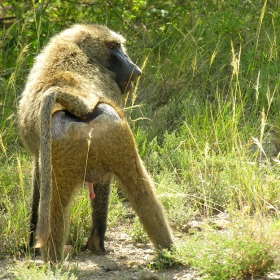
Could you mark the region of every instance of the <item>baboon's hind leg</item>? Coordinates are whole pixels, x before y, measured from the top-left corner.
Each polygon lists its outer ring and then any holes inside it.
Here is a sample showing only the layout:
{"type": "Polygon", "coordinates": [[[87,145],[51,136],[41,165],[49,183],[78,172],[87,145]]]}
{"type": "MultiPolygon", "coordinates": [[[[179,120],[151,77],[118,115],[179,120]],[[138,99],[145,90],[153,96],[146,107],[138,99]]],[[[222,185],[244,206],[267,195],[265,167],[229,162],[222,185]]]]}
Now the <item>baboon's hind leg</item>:
{"type": "Polygon", "coordinates": [[[52,187],[51,212],[51,221],[50,227],[51,233],[49,238],[45,246],[41,248],[42,257],[44,261],[50,261],[54,263],[58,262],[64,259],[64,248],[68,236],[69,228],[69,218],[70,214],[69,212],[70,204],[70,200],[72,195],[71,186],[65,185],[56,180],[52,187]]]}
{"type": "Polygon", "coordinates": [[[138,177],[137,181],[132,179],[128,180],[122,180],[122,187],[124,190],[128,199],[130,202],[132,207],[136,212],[148,235],[151,241],[157,249],[171,249],[171,245],[173,244],[171,232],[165,216],[163,207],[157,198],[153,190],[152,185],[149,178],[143,176],[146,172],[142,173],[140,169],[136,170],[135,177],[138,177]]]}
{"type": "Polygon", "coordinates": [[[105,118],[99,120],[99,130],[96,125],[95,131],[100,133],[93,134],[91,147],[93,154],[96,149],[99,152],[99,156],[105,164],[116,176],[119,180],[122,187],[133,208],[139,217],[150,239],[156,248],[163,248],[170,249],[173,243],[171,231],[164,213],[163,207],[157,198],[154,189],[152,181],[145,168],[139,156],[135,143],[133,135],[128,125],[125,121],[114,121],[105,118]]]}
{"type": "Polygon", "coordinates": [[[108,207],[109,203],[110,185],[110,180],[109,182],[96,184],[94,186],[94,190],[96,195],[95,199],[91,199],[92,215],[92,229],[91,234],[88,240],[86,245],[87,249],[88,249],[94,253],[99,254],[105,254],[106,250],[105,251],[104,241],[107,224],[108,207]]]}

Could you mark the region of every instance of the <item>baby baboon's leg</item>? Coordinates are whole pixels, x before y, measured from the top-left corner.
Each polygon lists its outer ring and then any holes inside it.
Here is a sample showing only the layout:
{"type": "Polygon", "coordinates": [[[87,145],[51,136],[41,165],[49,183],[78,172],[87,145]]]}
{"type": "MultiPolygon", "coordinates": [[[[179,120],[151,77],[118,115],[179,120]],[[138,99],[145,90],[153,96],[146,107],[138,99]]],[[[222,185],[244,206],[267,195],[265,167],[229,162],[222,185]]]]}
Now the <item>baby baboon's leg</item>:
{"type": "Polygon", "coordinates": [[[53,178],[52,192],[51,205],[50,228],[51,233],[45,246],[41,248],[42,257],[44,261],[50,261],[54,263],[58,262],[64,259],[64,247],[68,236],[69,226],[69,215],[70,201],[72,194],[71,186],[62,183],[55,179],[58,178],[53,178]]]}
{"type": "Polygon", "coordinates": [[[30,248],[31,249],[34,245],[35,234],[38,218],[38,211],[40,196],[40,185],[39,166],[38,159],[34,157],[33,178],[32,185],[33,189],[32,200],[30,226],[29,249],[30,248]]]}
{"type": "Polygon", "coordinates": [[[94,189],[96,195],[95,199],[91,199],[92,213],[92,230],[86,246],[91,252],[98,254],[105,254],[104,240],[105,236],[107,219],[109,201],[110,187],[110,181],[105,183],[95,184],[94,189]]]}

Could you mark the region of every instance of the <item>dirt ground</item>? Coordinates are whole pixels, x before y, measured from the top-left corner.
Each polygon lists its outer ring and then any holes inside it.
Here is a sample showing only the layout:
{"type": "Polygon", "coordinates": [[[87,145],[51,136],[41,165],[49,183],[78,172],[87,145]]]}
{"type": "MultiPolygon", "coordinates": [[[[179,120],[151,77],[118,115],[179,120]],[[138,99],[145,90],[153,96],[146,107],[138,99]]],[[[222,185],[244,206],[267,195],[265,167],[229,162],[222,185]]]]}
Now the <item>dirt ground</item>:
{"type": "MultiPolygon", "coordinates": [[[[108,229],[106,237],[106,246],[111,252],[102,256],[95,255],[88,251],[81,252],[77,255],[70,258],[66,263],[67,269],[73,269],[78,279],[85,280],[93,279],[96,280],[141,280],[150,279],[179,280],[204,279],[192,270],[188,266],[178,265],[158,271],[147,268],[147,265],[153,262],[154,254],[151,244],[134,243],[130,236],[126,233],[127,225],[125,225],[119,225],[108,229]]],[[[12,269],[17,262],[26,262],[25,258],[16,260],[8,256],[7,258],[0,260],[0,279],[14,279],[12,269]]],[[[271,280],[280,279],[280,271],[279,273],[271,274],[265,278],[253,278],[258,280],[263,279],[271,280]]],[[[39,257],[35,262],[40,266],[42,263],[39,257]]],[[[181,237],[180,235],[175,236],[175,242],[181,237]]]]}
{"type": "MultiPolygon", "coordinates": [[[[106,247],[110,252],[105,255],[95,255],[88,251],[81,252],[77,255],[70,258],[65,264],[67,268],[75,270],[75,274],[78,279],[85,280],[91,279],[98,280],[122,280],[167,279],[198,279],[194,272],[190,270],[188,266],[178,266],[171,268],[158,271],[151,270],[147,268],[147,265],[153,262],[154,256],[154,252],[151,244],[134,243],[130,236],[126,233],[126,229],[127,225],[120,225],[108,229],[106,236],[106,247]]],[[[0,260],[0,279],[14,279],[13,276],[12,269],[18,261],[26,262],[26,259],[16,259],[9,257],[0,260]]],[[[42,262],[39,256],[35,261],[38,265],[42,265],[42,262]]]]}

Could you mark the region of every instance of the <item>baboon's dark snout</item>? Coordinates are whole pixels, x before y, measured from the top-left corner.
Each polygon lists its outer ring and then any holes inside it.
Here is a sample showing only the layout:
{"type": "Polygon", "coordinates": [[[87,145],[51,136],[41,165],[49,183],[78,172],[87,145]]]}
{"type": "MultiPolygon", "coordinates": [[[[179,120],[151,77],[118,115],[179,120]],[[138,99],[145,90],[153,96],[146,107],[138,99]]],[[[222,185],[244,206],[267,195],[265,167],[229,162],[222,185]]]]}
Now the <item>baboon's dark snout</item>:
{"type": "Polygon", "coordinates": [[[136,81],[138,78],[142,73],[141,69],[136,65],[134,65],[134,67],[132,71],[131,81],[132,79],[132,81],[136,81]]]}

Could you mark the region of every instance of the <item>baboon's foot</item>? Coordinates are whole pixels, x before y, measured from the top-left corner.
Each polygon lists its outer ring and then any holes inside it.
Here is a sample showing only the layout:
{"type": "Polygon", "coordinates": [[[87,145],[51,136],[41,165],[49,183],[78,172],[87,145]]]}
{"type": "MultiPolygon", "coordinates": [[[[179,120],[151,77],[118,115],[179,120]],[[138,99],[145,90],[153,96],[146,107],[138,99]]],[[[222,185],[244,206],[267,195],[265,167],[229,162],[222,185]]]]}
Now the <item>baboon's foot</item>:
{"type": "Polygon", "coordinates": [[[49,262],[54,265],[64,260],[64,247],[63,240],[54,240],[54,238],[49,238],[49,239],[46,244],[46,245],[40,248],[41,256],[44,262],[49,262]]]}
{"type": "Polygon", "coordinates": [[[52,250],[49,249],[45,247],[41,248],[41,252],[42,258],[44,262],[50,262],[51,265],[53,265],[57,266],[63,260],[71,258],[74,254],[74,247],[71,245],[65,245],[62,251],[57,251],[52,248],[52,250]]]}
{"type": "Polygon", "coordinates": [[[64,257],[67,258],[72,257],[74,253],[74,247],[71,245],[65,245],[64,248],[64,257]]]}
{"type": "Polygon", "coordinates": [[[96,234],[92,234],[89,238],[85,247],[85,249],[87,249],[91,251],[93,253],[99,255],[105,255],[107,252],[104,247],[104,239],[103,241],[101,240],[102,238],[96,234]]]}

